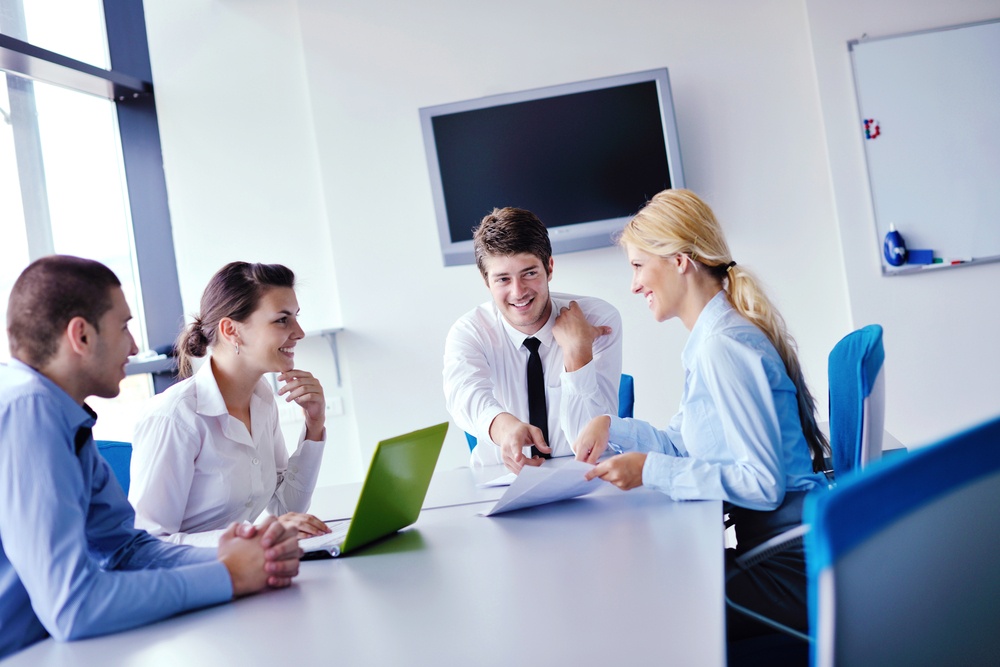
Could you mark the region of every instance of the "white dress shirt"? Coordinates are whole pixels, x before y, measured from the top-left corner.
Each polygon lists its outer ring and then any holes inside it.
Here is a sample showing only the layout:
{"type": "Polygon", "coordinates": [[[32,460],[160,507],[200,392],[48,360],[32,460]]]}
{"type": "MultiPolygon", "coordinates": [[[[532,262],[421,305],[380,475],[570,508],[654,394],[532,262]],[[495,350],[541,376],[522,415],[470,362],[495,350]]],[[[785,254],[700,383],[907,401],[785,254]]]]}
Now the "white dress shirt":
{"type": "MultiPolygon", "coordinates": [[[[617,414],[622,348],[621,316],[613,306],[597,298],[550,293],[552,312],[546,324],[532,336],[540,340],[539,352],[545,377],[549,441],[553,456],[572,456],[571,444],[581,429],[594,417],[608,413],[617,414]],[[593,346],[594,360],[574,372],[564,371],[563,354],[552,333],[554,321],[561,308],[568,307],[571,300],[576,300],[589,323],[596,326],[609,326],[613,333],[596,339],[593,346]]],[[[447,409],[458,426],[479,440],[471,456],[472,465],[502,464],[501,449],[489,438],[489,427],[498,414],[506,411],[527,424],[529,414],[526,381],[526,369],[529,353],[522,343],[529,336],[510,326],[491,300],[462,316],[450,329],[445,346],[443,378],[447,409]]],[[[530,457],[530,447],[525,447],[525,455],[530,457]]]]}
{"type": "Polygon", "coordinates": [[[610,445],[616,451],[649,452],[643,468],[643,484],[667,494],[675,500],[722,499],[753,510],[773,510],[781,504],[786,491],[806,491],[826,482],[824,475],[812,472],[812,462],[798,413],[797,392],[777,352],[764,333],[734,310],[723,291],[708,303],[696,321],[681,357],[687,375],[680,407],[665,430],[659,430],[642,420],[611,418],[610,445]]]}
{"type": "Polygon", "coordinates": [[[304,427],[296,452],[289,458],[283,438],[273,391],[263,378],[255,387],[250,406],[252,435],[242,422],[229,414],[208,360],[194,375],[153,398],[134,429],[129,498],[136,511],[136,526],[173,543],[214,545],[231,522],[254,521],[265,509],[272,515],[307,511],[318,474],[325,442],[304,440],[304,427]]]}

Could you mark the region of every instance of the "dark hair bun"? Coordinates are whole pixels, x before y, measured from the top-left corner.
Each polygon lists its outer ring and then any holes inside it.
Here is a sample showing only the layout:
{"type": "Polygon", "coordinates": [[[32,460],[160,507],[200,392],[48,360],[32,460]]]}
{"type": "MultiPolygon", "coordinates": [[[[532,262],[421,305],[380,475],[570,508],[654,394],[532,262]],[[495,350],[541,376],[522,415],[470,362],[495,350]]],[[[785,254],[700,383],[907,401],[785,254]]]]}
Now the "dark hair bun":
{"type": "Polygon", "coordinates": [[[200,320],[197,320],[189,326],[183,342],[184,351],[190,356],[198,358],[205,356],[207,352],[209,341],[204,332],[200,320]]]}

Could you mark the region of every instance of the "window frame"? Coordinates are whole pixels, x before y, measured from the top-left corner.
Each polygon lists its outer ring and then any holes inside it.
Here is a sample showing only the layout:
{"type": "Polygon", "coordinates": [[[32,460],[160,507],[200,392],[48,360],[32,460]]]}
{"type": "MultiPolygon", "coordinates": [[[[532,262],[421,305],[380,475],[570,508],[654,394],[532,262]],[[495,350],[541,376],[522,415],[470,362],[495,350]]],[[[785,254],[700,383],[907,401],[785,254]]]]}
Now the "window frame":
{"type": "MultiPolygon", "coordinates": [[[[168,203],[142,0],[102,0],[111,69],[103,69],[36,46],[6,34],[0,34],[0,69],[15,75],[106,98],[115,105],[142,302],[142,312],[149,348],[162,353],[171,350],[179,328],[184,320],[168,203]]],[[[159,393],[175,381],[175,366],[171,358],[151,365],[149,361],[130,363],[129,374],[151,372],[155,393],[159,393]]],[[[30,260],[53,252],[50,228],[39,229],[40,223],[26,218],[30,260]]]]}

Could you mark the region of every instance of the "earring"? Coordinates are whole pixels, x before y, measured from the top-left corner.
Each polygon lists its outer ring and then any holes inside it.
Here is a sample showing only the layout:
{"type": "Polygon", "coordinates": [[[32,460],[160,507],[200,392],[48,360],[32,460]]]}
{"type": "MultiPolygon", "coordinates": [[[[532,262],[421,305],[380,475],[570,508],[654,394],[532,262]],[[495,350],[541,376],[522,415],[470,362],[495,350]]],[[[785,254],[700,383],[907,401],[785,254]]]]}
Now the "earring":
{"type": "Polygon", "coordinates": [[[238,355],[239,357],[239,345],[238,343],[234,344],[234,345],[237,357],[238,355]]]}

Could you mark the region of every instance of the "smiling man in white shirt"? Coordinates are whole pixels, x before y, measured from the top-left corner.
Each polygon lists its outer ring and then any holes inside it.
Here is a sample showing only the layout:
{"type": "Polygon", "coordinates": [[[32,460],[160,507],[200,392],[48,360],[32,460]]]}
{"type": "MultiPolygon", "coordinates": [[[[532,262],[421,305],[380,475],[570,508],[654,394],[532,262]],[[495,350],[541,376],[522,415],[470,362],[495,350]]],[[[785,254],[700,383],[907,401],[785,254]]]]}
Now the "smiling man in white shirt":
{"type": "Polygon", "coordinates": [[[525,465],[540,465],[547,456],[572,456],[570,444],[589,419],[602,414],[617,414],[618,393],[621,371],[621,317],[615,308],[601,299],[548,292],[554,265],[547,229],[531,211],[509,207],[495,210],[484,218],[473,234],[476,261],[492,299],[462,316],[448,332],[444,357],[444,390],[448,409],[456,424],[479,440],[472,453],[472,465],[503,464],[516,473],[525,465]],[[533,354],[540,356],[539,391],[544,381],[544,407],[529,400],[529,368],[533,354]]]}

